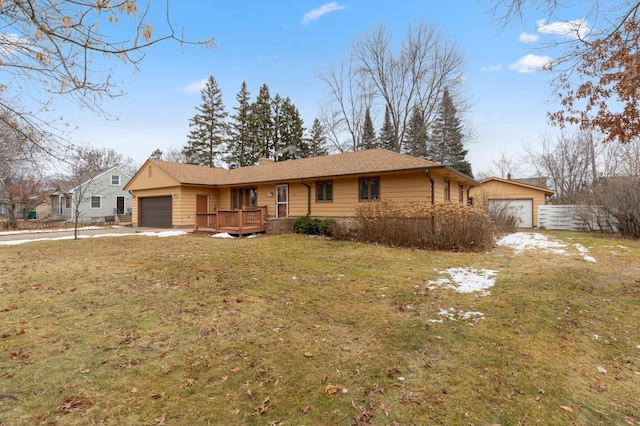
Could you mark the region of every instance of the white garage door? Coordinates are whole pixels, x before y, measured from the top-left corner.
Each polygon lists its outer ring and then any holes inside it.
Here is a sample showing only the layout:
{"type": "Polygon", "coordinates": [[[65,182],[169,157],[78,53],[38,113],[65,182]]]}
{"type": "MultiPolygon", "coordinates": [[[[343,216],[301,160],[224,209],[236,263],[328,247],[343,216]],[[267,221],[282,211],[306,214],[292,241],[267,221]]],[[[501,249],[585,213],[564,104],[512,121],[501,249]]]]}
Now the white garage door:
{"type": "Polygon", "coordinates": [[[489,200],[489,208],[491,209],[495,208],[500,209],[507,209],[508,213],[518,218],[519,223],[517,225],[518,227],[529,228],[533,228],[533,201],[529,199],[516,199],[512,200],[489,200]]]}

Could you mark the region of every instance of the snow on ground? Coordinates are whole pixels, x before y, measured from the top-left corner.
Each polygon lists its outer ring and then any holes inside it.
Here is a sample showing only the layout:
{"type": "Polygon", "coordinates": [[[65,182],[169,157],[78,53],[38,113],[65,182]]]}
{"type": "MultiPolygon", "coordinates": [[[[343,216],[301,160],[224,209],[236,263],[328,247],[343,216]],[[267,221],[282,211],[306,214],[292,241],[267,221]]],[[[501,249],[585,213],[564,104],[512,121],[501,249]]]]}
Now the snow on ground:
{"type": "MultiPolygon", "coordinates": [[[[561,240],[551,240],[549,236],[542,234],[530,232],[517,232],[504,236],[496,242],[500,246],[507,246],[513,248],[515,255],[527,250],[541,250],[549,253],[571,255],[568,251],[569,245],[561,240]]],[[[595,263],[596,259],[589,255],[588,249],[580,244],[573,244],[573,246],[583,258],[586,261],[595,263]]]]}
{"type": "Polygon", "coordinates": [[[480,292],[480,296],[486,296],[491,293],[487,290],[495,284],[495,277],[498,271],[485,269],[478,269],[466,267],[457,267],[455,268],[450,268],[444,271],[438,271],[439,274],[448,274],[450,278],[442,278],[436,281],[430,281],[426,284],[429,289],[433,289],[439,287],[453,288],[456,292],[465,293],[480,292]]]}
{"type": "MultiPolygon", "coordinates": [[[[97,235],[78,235],[78,239],[109,237],[136,236],[144,236],[167,237],[188,234],[184,231],[163,231],[161,232],[150,232],[128,233],[99,234],[97,235]]],[[[4,241],[0,241],[0,245],[17,245],[30,242],[41,241],[49,241],[72,240],[74,236],[64,236],[60,237],[51,237],[31,239],[4,241]]],[[[79,228],[79,230],[96,229],[100,229],[97,227],[87,227],[83,228],[79,228]]],[[[11,235],[13,234],[1,233],[0,235],[11,235]]],[[[64,231],[69,231],[69,229],[65,229],[64,231]]]]}
{"type": "MultiPolygon", "coordinates": [[[[439,273],[450,277],[427,282],[427,289],[443,288],[451,288],[460,293],[473,293],[477,292],[479,296],[490,296],[488,289],[494,286],[498,272],[494,270],[472,268],[468,267],[456,267],[437,272],[439,273]]],[[[536,233],[517,232],[505,236],[498,241],[498,245],[512,248],[515,254],[519,254],[525,251],[543,251],[557,254],[570,255],[568,251],[573,247],[584,260],[590,262],[596,262],[595,258],[589,255],[589,249],[577,243],[570,245],[560,240],[552,239],[547,235],[536,233]]],[[[484,317],[483,312],[465,312],[452,307],[447,310],[442,310],[437,314],[442,318],[428,320],[435,323],[443,323],[445,319],[454,320],[472,320],[476,322],[484,317]]]]}

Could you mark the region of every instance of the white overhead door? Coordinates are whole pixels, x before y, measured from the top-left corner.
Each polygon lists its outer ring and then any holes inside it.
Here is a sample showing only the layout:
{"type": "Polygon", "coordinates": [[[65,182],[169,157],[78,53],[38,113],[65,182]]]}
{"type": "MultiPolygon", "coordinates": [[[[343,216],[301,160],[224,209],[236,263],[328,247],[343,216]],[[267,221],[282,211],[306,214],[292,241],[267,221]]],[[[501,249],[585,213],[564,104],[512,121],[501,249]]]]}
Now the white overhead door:
{"type": "Polygon", "coordinates": [[[517,227],[529,228],[533,228],[533,201],[530,199],[512,199],[507,200],[489,200],[489,209],[504,209],[511,215],[512,215],[518,219],[517,227]]]}

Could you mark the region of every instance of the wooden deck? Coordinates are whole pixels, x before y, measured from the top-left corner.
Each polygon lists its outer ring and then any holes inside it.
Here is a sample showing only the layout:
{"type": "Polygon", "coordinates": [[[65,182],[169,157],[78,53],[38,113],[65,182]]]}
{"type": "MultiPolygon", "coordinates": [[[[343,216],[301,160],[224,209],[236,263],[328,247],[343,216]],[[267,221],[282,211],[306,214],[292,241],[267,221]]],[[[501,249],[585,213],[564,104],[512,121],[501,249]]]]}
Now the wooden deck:
{"type": "Polygon", "coordinates": [[[245,235],[249,234],[262,233],[266,231],[267,206],[260,206],[258,207],[243,207],[242,209],[230,210],[220,210],[216,209],[211,213],[196,212],[196,224],[194,232],[198,232],[219,233],[224,232],[235,235],[245,235]]]}

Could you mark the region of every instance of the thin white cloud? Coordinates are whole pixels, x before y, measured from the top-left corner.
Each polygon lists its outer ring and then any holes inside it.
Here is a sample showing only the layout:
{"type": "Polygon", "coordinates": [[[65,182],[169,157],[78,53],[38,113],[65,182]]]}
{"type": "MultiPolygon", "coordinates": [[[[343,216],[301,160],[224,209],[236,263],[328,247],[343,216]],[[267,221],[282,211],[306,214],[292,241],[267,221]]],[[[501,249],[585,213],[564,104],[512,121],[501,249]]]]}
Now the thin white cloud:
{"type": "Polygon", "coordinates": [[[502,64],[498,64],[494,65],[488,66],[483,66],[481,67],[481,71],[486,72],[496,72],[501,70],[502,66],[502,64]]]}
{"type": "Polygon", "coordinates": [[[184,92],[189,94],[200,93],[205,87],[208,80],[207,78],[196,81],[190,83],[185,87],[179,88],[179,92],[184,92]]]}
{"type": "Polygon", "coordinates": [[[301,25],[309,25],[313,21],[318,19],[327,14],[331,12],[345,9],[346,7],[335,2],[331,2],[324,5],[305,14],[301,22],[301,25]]]}
{"type": "Polygon", "coordinates": [[[538,41],[539,37],[538,35],[525,33],[521,33],[519,37],[519,41],[525,43],[535,43],[538,41]]]}
{"type": "Polygon", "coordinates": [[[581,38],[582,39],[592,30],[586,20],[582,19],[576,19],[576,20],[560,22],[555,22],[549,23],[544,20],[539,20],[537,29],[540,33],[553,35],[557,35],[565,37],[581,38]]]}
{"type": "Polygon", "coordinates": [[[15,34],[4,33],[0,33],[0,57],[7,58],[19,53],[23,53],[30,49],[34,44],[28,40],[21,37],[15,34]]]}
{"type": "Polygon", "coordinates": [[[541,56],[529,54],[519,59],[516,63],[509,65],[509,68],[516,71],[520,73],[532,73],[540,71],[546,66],[552,62],[552,58],[548,56],[541,56]]]}

